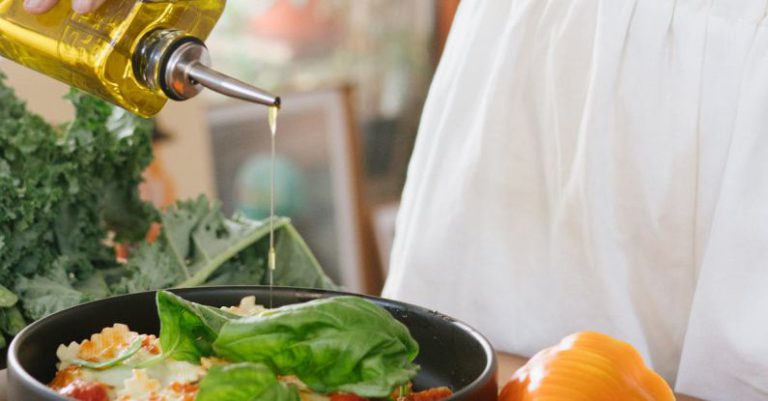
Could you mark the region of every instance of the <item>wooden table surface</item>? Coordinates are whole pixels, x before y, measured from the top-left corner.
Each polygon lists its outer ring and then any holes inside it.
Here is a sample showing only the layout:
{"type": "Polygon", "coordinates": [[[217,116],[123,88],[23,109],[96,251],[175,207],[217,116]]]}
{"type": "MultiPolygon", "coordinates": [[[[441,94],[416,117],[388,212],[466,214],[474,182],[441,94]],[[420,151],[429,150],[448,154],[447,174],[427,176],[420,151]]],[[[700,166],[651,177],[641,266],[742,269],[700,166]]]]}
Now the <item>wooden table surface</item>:
{"type": "MultiPolygon", "coordinates": [[[[514,372],[526,362],[526,358],[524,358],[512,355],[499,353],[497,354],[498,360],[498,373],[497,377],[500,388],[511,377],[514,372]]],[[[677,401],[702,401],[696,398],[677,394],[676,397],[677,401]]]]}

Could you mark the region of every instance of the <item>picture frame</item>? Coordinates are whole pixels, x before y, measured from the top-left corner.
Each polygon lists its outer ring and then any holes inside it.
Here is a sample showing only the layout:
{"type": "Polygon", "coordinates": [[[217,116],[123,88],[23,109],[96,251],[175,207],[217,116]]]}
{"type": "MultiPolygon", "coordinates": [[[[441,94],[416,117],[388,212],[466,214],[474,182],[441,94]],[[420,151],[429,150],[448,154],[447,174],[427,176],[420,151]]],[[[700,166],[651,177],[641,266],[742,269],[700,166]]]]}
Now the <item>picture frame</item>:
{"type": "MultiPolygon", "coordinates": [[[[289,217],[331,278],[346,290],[360,293],[377,294],[382,285],[381,268],[364,195],[360,141],[353,106],[354,89],[350,86],[338,86],[282,95],[282,106],[277,120],[275,186],[276,214],[289,217]]],[[[269,158],[270,136],[267,120],[267,108],[255,104],[233,102],[210,107],[208,115],[216,190],[226,213],[241,212],[251,218],[260,219],[267,217],[271,163],[269,158]]]]}

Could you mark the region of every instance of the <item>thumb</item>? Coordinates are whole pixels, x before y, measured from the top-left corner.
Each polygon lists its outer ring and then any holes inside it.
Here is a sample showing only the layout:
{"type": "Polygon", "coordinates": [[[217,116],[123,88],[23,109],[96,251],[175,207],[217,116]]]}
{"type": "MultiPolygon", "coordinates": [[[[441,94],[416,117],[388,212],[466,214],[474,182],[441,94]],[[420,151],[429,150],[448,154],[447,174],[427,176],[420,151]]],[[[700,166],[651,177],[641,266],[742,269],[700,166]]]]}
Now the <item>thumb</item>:
{"type": "Polygon", "coordinates": [[[59,0],[24,0],[24,9],[28,12],[34,14],[41,14],[47,12],[57,4],[59,0]]]}
{"type": "MultiPolygon", "coordinates": [[[[94,11],[100,7],[104,2],[106,0],[72,0],[72,8],[75,12],[80,13],[86,13],[94,11]]],[[[35,1],[31,0],[29,1],[35,1]]]]}

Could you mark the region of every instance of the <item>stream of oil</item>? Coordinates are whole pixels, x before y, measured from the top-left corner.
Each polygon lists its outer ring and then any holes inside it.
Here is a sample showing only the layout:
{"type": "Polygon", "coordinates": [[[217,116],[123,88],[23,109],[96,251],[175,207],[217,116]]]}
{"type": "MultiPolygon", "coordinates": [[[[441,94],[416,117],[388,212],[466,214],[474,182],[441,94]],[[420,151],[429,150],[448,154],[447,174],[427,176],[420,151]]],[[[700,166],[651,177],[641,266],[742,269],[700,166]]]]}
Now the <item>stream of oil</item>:
{"type": "Polygon", "coordinates": [[[277,126],[278,106],[270,106],[268,112],[268,121],[271,134],[271,167],[270,190],[270,220],[268,260],[269,294],[269,307],[273,308],[272,293],[274,282],[274,274],[276,267],[276,254],[274,246],[275,193],[275,141],[277,126]]]}

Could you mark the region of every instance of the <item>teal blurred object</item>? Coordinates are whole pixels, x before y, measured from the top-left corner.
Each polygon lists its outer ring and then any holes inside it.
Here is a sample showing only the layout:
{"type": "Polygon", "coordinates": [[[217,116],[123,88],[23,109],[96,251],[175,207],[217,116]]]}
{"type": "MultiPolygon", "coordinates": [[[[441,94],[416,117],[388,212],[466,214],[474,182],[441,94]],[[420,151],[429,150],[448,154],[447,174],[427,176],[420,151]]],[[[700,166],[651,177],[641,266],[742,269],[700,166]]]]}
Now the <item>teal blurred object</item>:
{"type": "MultiPolygon", "coordinates": [[[[263,219],[269,217],[270,211],[271,165],[270,155],[261,153],[251,156],[238,170],[235,181],[235,199],[236,209],[252,219],[263,219]]],[[[304,207],[304,176],[300,168],[290,160],[279,156],[275,160],[275,214],[283,216],[297,216],[304,207]]]]}

